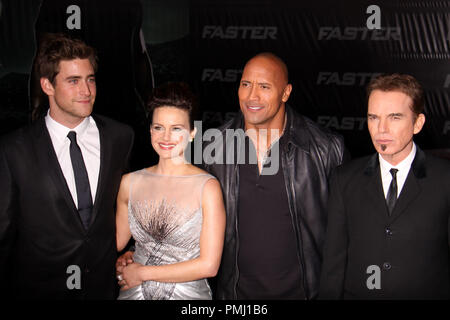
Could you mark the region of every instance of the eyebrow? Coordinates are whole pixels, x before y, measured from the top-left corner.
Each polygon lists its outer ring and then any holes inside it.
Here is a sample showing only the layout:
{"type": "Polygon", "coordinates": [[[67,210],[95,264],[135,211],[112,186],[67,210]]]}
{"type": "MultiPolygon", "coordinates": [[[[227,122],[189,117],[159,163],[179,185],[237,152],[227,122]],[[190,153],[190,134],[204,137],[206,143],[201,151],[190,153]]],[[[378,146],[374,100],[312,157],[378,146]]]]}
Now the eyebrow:
{"type": "Polygon", "coordinates": [[[404,114],[402,113],[393,113],[389,114],[389,116],[404,116],[404,114]]]}
{"type": "MultiPolygon", "coordinates": [[[[82,79],[82,76],[76,75],[72,75],[74,76],[69,76],[65,78],[65,80],[76,79],[82,79]]],[[[95,79],[95,74],[91,74],[87,76],[87,78],[91,78],[94,77],[95,79]]]]}
{"type": "MultiPolygon", "coordinates": [[[[265,82],[264,82],[257,82],[258,85],[269,85],[270,87],[271,83],[265,82]]],[[[241,83],[251,83],[251,81],[247,80],[241,80],[241,83]]]]}
{"type": "MultiPolygon", "coordinates": [[[[175,126],[179,126],[186,127],[182,124],[174,124],[169,126],[173,127],[175,126]]],[[[162,124],[156,123],[152,123],[152,125],[156,125],[163,126],[162,124]]]]}
{"type": "MultiPolygon", "coordinates": [[[[387,115],[389,116],[387,117],[398,116],[404,116],[404,114],[402,113],[391,113],[387,115]]],[[[367,113],[368,118],[369,116],[374,117],[378,117],[378,115],[370,113],[367,113]]]]}

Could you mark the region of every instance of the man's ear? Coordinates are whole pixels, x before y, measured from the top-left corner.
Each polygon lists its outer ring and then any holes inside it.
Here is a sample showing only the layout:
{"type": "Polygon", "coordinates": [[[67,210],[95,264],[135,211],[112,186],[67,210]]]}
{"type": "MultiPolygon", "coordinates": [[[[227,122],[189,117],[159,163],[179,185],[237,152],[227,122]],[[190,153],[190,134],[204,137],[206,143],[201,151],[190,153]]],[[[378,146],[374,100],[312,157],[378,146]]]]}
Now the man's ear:
{"type": "Polygon", "coordinates": [[[55,90],[51,82],[50,82],[48,78],[41,77],[40,80],[40,84],[43,91],[46,95],[50,96],[54,95],[54,92],[55,90]]]}
{"type": "Polygon", "coordinates": [[[418,134],[422,129],[424,125],[425,121],[425,116],[422,112],[421,114],[419,114],[415,121],[414,126],[414,134],[418,134]]]}
{"type": "Polygon", "coordinates": [[[284,90],[282,98],[282,102],[287,102],[289,98],[290,94],[292,90],[292,86],[291,84],[287,84],[284,90]]]}

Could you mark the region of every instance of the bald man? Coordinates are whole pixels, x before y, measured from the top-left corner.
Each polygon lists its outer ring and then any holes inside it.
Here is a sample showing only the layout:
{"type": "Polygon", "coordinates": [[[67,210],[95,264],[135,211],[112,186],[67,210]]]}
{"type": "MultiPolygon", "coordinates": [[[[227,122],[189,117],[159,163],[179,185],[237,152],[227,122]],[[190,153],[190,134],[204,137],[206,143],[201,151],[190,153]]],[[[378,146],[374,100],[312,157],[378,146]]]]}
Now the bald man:
{"type": "Polygon", "coordinates": [[[272,53],[261,53],[250,59],[245,65],[239,87],[238,94],[241,112],[233,119],[220,128],[223,135],[223,150],[225,155],[231,151],[238,161],[223,163],[215,162],[203,165],[206,169],[217,177],[222,186],[227,214],[227,226],[222,261],[217,280],[216,299],[313,299],[317,296],[326,224],[326,203],[328,195],[328,179],[333,168],[343,161],[345,148],[341,137],[326,130],[307,118],[295,112],[293,108],[286,104],[293,89],[288,80],[288,70],[285,63],[272,53]],[[244,149],[230,144],[229,132],[233,132],[238,141],[242,131],[244,149]],[[243,159],[239,158],[239,150],[244,150],[243,159]]]}

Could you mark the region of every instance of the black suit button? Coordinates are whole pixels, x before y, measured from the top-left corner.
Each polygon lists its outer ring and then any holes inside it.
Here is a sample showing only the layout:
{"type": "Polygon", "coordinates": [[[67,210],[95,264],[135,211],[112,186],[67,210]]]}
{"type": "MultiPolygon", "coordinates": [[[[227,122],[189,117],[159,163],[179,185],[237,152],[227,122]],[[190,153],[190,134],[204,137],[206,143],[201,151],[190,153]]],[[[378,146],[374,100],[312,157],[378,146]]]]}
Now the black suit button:
{"type": "Polygon", "coordinates": [[[392,231],[388,226],[385,230],[386,235],[391,235],[394,233],[392,231]]]}
{"type": "Polygon", "coordinates": [[[391,265],[389,262],[385,262],[384,264],[383,262],[383,269],[386,270],[390,270],[392,266],[391,265]]]}
{"type": "Polygon", "coordinates": [[[88,273],[91,271],[89,269],[86,265],[85,270],[85,272],[88,273]]]}

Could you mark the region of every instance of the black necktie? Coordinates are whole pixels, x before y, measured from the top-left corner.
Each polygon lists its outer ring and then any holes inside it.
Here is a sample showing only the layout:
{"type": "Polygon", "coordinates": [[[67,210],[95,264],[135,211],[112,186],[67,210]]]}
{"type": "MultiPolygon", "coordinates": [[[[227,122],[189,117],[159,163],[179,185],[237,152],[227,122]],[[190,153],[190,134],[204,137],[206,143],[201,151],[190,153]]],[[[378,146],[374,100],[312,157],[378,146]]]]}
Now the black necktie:
{"type": "Polygon", "coordinates": [[[82,155],[81,151],[77,143],[76,138],[76,132],[70,131],[67,135],[71,142],[70,149],[70,155],[74,173],[77,194],[78,202],[78,211],[85,229],[88,229],[90,221],[92,210],[92,199],[88,175],[82,155]]]}
{"type": "Polygon", "coordinates": [[[393,168],[389,170],[392,176],[392,180],[387,194],[386,200],[389,211],[389,215],[391,214],[395,206],[395,205],[397,198],[397,184],[396,175],[399,169],[395,169],[393,168]]]}

